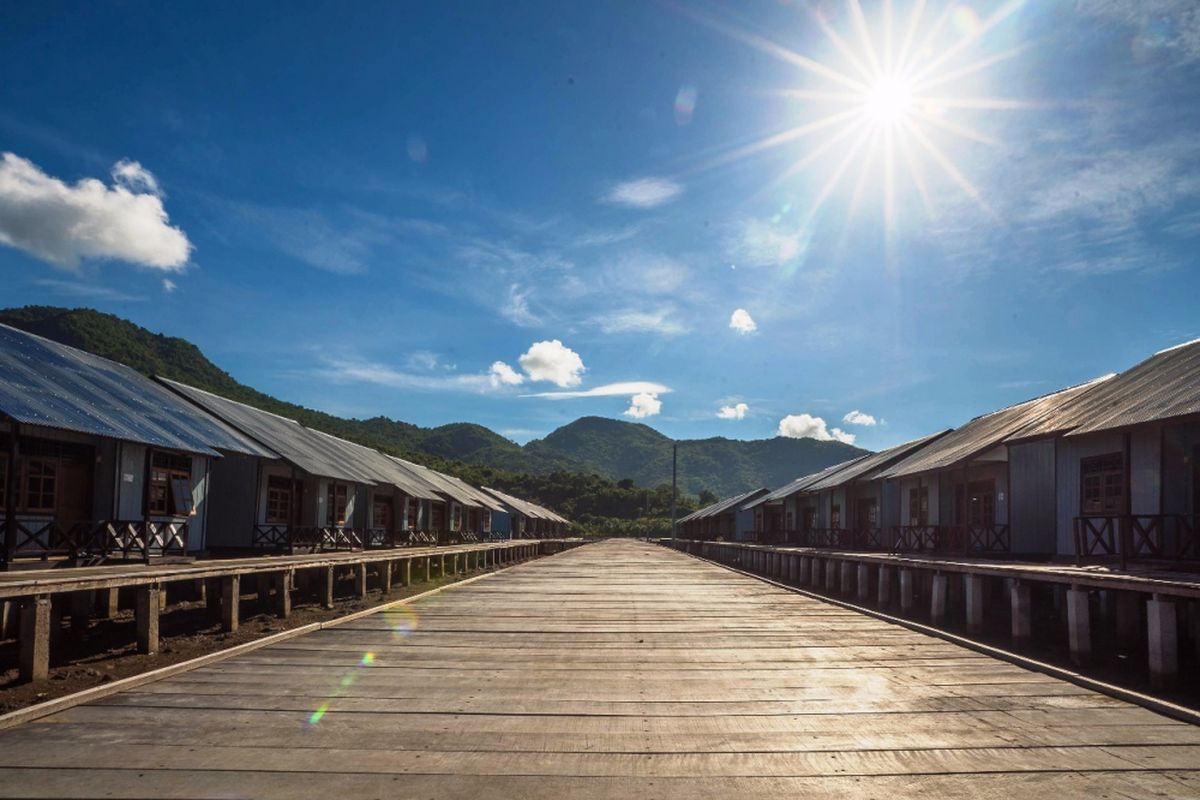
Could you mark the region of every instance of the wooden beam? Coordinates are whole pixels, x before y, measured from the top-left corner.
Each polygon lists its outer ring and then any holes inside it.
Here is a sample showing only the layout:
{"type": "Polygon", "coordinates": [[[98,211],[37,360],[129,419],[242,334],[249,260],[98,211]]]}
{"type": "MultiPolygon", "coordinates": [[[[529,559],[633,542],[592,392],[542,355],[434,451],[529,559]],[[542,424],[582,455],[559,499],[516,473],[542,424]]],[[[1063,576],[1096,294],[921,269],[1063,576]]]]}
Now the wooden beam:
{"type": "Polygon", "coordinates": [[[51,632],[51,597],[47,593],[23,598],[21,606],[20,639],[19,644],[19,679],[24,682],[47,679],[49,671],[51,632]]]}

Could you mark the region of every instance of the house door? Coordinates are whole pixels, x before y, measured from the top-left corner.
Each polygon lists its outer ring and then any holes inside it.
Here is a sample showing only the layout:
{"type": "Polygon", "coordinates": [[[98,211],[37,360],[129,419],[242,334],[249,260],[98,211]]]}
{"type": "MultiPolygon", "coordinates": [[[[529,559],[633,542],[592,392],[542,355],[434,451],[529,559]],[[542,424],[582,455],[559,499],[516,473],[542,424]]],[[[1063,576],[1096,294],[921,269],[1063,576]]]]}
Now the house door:
{"type": "Polygon", "coordinates": [[[377,495],[373,497],[372,513],[373,527],[379,528],[389,532],[393,531],[393,512],[394,506],[392,497],[377,495]]]}
{"type": "Polygon", "coordinates": [[[995,484],[993,480],[971,482],[967,488],[967,504],[965,518],[963,508],[963,485],[958,485],[956,493],[956,518],[960,523],[975,526],[991,526],[995,524],[995,484]]]}
{"type": "Polygon", "coordinates": [[[869,529],[874,529],[878,527],[878,513],[877,502],[875,498],[861,498],[856,501],[855,518],[855,525],[860,528],[869,529]]]}

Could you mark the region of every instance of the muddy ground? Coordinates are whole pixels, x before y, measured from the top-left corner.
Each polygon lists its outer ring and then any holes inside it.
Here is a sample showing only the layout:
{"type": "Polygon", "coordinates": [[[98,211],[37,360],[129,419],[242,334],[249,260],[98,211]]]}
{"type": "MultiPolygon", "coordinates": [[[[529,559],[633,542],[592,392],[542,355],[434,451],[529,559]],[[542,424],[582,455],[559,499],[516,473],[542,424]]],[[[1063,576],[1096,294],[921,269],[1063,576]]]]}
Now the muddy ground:
{"type": "Polygon", "coordinates": [[[373,572],[366,601],[353,596],[353,581],[348,575],[336,585],[334,609],[323,609],[314,595],[294,592],[292,613],[286,620],[276,617],[270,603],[255,593],[241,595],[239,629],[233,633],[223,632],[202,599],[172,601],[160,616],[160,652],[153,655],[137,654],[132,592],[122,592],[120,613],[111,619],[91,619],[84,630],[74,630],[66,612],[54,635],[50,675],[47,680],[21,684],[17,674],[18,642],[14,639],[0,640],[0,713],[5,713],[248,642],[286,630],[340,617],[494,570],[490,569],[433,579],[428,582],[415,580],[411,586],[394,585],[386,598],[377,587],[377,577],[373,572]]]}

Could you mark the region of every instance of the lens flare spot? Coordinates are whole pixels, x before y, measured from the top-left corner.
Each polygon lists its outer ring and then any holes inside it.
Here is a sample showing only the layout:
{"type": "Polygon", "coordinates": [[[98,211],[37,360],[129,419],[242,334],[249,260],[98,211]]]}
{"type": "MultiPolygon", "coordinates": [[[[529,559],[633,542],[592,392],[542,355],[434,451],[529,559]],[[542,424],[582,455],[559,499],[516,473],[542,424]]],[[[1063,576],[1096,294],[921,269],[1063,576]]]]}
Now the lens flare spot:
{"type": "Polygon", "coordinates": [[[963,37],[973,37],[978,35],[982,29],[983,25],[978,15],[970,6],[964,5],[958,5],[952,13],[952,20],[955,28],[963,37]]]}
{"type": "Polygon", "coordinates": [[[369,666],[375,663],[376,658],[374,652],[366,652],[362,657],[360,661],[360,666],[369,666]]]}
{"type": "Polygon", "coordinates": [[[329,703],[322,703],[310,716],[307,723],[311,726],[318,724],[328,711],[329,707],[329,703]]]}
{"type": "Polygon", "coordinates": [[[885,76],[873,85],[864,97],[864,109],[869,118],[876,123],[890,126],[902,122],[910,112],[912,105],[912,86],[905,80],[895,76],[885,76]]]}
{"type": "Polygon", "coordinates": [[[674,115],[677,125],[689,125],[695,111],[698,94],[696,87],[689,85],[684,85],[679,90],[674,102],[674,115]]]}
{"type": "Polygon", "coordinates": [[[403,639],[416,630],[418,626],[418,618],[415,612],[409,606],[399,606],[384,612],[384,619],[392,631],[394,639],[403,639]]]}

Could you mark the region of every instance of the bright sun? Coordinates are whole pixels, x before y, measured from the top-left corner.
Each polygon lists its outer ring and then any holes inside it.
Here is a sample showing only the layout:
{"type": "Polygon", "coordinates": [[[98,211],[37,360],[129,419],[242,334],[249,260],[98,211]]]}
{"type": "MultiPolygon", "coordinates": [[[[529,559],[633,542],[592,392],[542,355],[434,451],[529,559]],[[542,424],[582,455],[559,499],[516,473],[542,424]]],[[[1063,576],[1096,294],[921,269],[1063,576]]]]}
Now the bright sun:
{"type": "Polygon", "coordinates": [[[871,122],[885,126],[895,126],[906,121],[911,110],[913,90],[910,82],[900,77],[884,76],[877,80],[862,97],[863,111],[871,122]]]}
{"type": "Polygon", "coordinates": [[[827,200],[844,180],[854,183],[853,210],[866,185],[877,185],[887,231],[896,226],[898,176],[906,173],[929,215],[933,215],[925,172],[931,167],[946,176],[983,209],[991,212],[979,191],[953,160],[951,147],[956,139],[991,145],[998,143],[963,119],[963,111],[1013,110],[1032,105],[1018,100],[979,95],[975,79],[985,70],[1023,51],[1021,45],[1002,52],[969,55],[989,31],[1013,14],[1027,0],[1007,0],[984,21],[965,3],[955,0],[912,0],[907,13],[893,7],[893,0],[881,0],[874,24],[869,23],[858,0],[847,0],[842,13],[829,4],[812,12],[812,19],[831,47],[830,61],[817,60],[764,37],[730,25],[697,10],[683,12],[700,22],[797,68],[806,75],[805,88],[767,91],[799,103],[803,122],[721,152],[696,168],[705,171],[784,145],[797,148],[798,158],[769,182],[767,190],[816,167],[826,175],[802,212],[801,232],[809,226],[827,200]]]}

